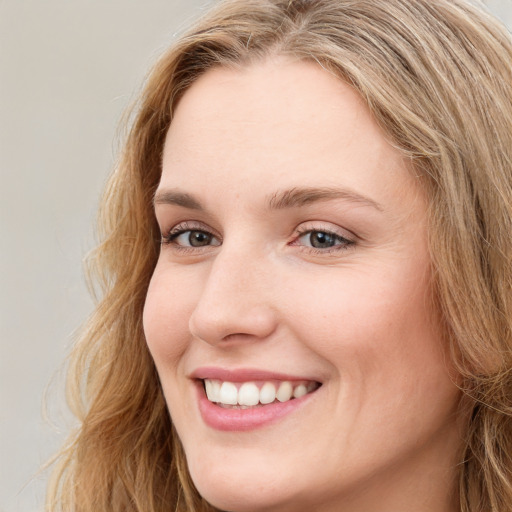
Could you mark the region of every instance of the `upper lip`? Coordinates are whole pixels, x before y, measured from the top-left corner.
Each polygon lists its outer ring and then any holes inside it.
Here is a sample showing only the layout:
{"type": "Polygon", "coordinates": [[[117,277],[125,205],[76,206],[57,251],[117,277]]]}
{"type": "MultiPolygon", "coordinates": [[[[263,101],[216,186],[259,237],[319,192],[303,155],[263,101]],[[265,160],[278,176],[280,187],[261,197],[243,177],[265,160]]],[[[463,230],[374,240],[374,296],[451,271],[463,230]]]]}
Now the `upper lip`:
{"type": "Polygon", "coordinates": [[[214,379],[223,381],[234,382],[263,381],[277,380],[284,381],[308,381],[321,382],[316,378],[305,375],[296,375],[253,368],[246,368],[232,369],[217,367],[201,367],[194,370],[190,375],[190,379],[214,379]]]}

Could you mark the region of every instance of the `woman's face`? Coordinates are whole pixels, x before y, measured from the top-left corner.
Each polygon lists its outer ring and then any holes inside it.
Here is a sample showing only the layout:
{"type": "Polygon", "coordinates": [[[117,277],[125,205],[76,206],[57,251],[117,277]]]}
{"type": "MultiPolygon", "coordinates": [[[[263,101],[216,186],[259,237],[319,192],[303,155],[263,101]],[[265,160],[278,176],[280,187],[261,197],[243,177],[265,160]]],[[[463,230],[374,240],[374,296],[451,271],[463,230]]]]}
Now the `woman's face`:
{"type": "Polygon", "coordinates": [[[420,180],[387,140],[357,93],[316,64],[275,58],[239,70],[211,69],[188,90],[180,102],[165,142],[162,177],[155,199],[155,210],[164,241],[149,289],[144,314],[145,335],[161,381],[172,420],[182,442],[193,481],[202,495],[214,505],[226,511],[271,511],[448,510],[455,473],[453,469],[459,444],[456,414],[459,393],[450,376],[436,315],[431,308],[430,270],[427,243],[426,206],[420,180]]]}

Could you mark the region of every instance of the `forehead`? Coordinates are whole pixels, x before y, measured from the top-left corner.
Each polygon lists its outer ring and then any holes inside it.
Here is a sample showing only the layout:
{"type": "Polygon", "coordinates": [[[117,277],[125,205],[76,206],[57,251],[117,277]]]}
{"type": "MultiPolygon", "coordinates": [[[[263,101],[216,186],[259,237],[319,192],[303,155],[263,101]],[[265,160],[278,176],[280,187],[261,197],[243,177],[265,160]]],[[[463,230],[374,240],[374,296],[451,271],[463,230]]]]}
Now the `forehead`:
{"type": "Polygon", "coordinates": [[[270,194],[273,188],[288,188],[296,186],[342,186],[352,189],[364,188],[366,193],[374,192],[396,194],[416,185],[401,155],[391,144],[376,122],[358,93],[314,62],[295,61],[282,57],[275,57],[234,70],[221,67],[208,71],[195,82],[185,94],[178,105],[166,139],[163,158],[162,186],[184,187],[200,185],[205,190],[221,187],[236,193],[239,184],[249,185],[249,190],[270,194]]]}

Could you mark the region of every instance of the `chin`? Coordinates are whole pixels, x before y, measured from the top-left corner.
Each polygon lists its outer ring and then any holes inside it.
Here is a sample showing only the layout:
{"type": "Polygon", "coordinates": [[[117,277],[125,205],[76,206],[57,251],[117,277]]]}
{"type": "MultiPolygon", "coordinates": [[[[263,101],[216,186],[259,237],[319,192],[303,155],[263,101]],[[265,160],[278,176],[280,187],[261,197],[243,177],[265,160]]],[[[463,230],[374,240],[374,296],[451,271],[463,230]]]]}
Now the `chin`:
{"type": "Polygon", "coordinates": [[[192,464],[190,468],[191,477],[200,495],[215,507],[223,511],[230,512],[296,512],[300,509],[293,483],[280,481],[276,479],[272,471],[263,466],[256,465],[244,471],[242,467],[232,471],[213,465],[207,467],[204,463],[200,463],[197,472],[192,464]]]}
{"type": "Polygon", "coordinates": [[[225,487],[213,489],[209,487],[208,492],[200,494],[213,506],[223,511],[230,512],[298,512],[299,509],[292,503],[295,501],[289,501],[280,497],[262,493],[258,490],[246,489],[248,490],[236,489],[231,486],[225,486],[225,487]]]}

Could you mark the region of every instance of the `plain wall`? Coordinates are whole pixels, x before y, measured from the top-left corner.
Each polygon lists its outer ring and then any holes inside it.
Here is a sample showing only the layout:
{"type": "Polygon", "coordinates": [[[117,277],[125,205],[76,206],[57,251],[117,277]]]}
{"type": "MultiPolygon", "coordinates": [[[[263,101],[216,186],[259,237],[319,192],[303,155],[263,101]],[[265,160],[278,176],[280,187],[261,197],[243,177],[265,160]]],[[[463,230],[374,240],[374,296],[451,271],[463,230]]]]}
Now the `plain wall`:
{"type": "MultiPolygon", "coordinates": [[[[0,512],[30,512],[43,510],[46,473],[37,474],[38,468],[59,446],[72,420],[65,410],[61,367],[72,343],[73,334],[92,308],[83,277],[81,259],[94,246],[93,223],[100,192],[115,159],[115,133],[122,113],[139,87],[148,68],[162,49],[210,3],[206,0],[73,0],[0,0],[0,136],[1,204],[0,431],[0,512]],[[51,380],[49,405],[53,426],[41,417],[43,394],[51,380]]],[[[512,28],[512,0],[495,0],[487,4],[512,28]]]]}

